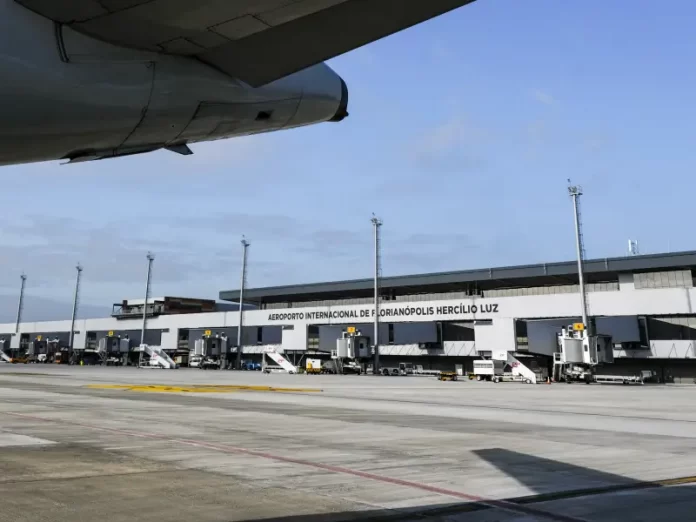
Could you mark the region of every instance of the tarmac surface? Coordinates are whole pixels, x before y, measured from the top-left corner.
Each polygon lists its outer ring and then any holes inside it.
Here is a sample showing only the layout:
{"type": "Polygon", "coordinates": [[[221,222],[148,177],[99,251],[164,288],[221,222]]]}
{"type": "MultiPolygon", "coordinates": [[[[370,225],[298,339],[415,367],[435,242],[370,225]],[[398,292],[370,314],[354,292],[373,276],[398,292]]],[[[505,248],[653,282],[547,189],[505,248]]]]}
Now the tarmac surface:
{"type": "Polygon", "coordinates": [[[375,521],[524,521],[597,522],[694,520],[696,509],[696,386],[523,385],[515,383],[441,382],[429,377],[319,376],[192,370],[163,370],[35,365],[0,365],[0,522],[101,520],[118,521],[217,521],[333,522],[346,520],[375,521]]]}

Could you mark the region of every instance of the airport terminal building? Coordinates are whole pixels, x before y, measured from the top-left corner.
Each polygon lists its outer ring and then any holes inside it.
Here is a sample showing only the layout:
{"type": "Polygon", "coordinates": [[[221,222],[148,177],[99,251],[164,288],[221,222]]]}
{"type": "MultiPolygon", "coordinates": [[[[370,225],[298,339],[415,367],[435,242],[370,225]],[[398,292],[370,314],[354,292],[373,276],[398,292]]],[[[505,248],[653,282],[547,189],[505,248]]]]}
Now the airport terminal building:
{"type": "MultiPolygon", "coordinates": [[[[410,361],[431,369],[452,369],[456,363],[470,369],[476,358],[509,352],[551,357],[557,348],[556,336],[562,326],[578,321],[582,313],[576,261],[382,278],[381,291],[379,348],[382,364],[410,361]]],[[[692,382],[696,375],[696,325],[694,275],[696,268],[696,251],[588,260],[585,265],[589,315],[595,319],[597,332],[613,337],[615,365],[668,372],[676,381],[692,382]]],[[[257,357],[271,347],[297,362],[305,355],[319,356],[330,353],[347,327],[355,327],[368,337],[373,335],[374,308],[372,279],[245,289],[242,344],[245,359],[257,357]]],[[[220,291],[220,302],[178,298],[156,298],[148,301],[148,318],[145,342],[175,355],[188,353],[197,339],[205,335],[226,335],[231,352],[236,352],[239,290],[220,291]]],[[[110,318],[76,320],[73,345],[75,349],[94,349],[102,338],[128,338],[133,347],[140,345],[143,299],[116,304],[110,318]]],[[[71,321],[0,324],[0,341],[12,349],[50,338],[69,343],[71,321]]]]}

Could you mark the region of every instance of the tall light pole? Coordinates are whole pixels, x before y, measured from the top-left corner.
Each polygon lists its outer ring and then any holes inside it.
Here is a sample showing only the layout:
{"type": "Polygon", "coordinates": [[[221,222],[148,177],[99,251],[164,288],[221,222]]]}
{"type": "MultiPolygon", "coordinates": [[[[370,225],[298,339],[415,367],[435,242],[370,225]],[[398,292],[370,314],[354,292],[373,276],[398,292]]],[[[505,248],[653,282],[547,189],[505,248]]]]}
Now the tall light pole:
{"type": "Polygon", "coordinates": [[[81,279],[81,274],[83,270],[82,266],[78,263],[76,266],[76,272],[77,270],[76,279],[73,303],[69,341],[69,352],[71,356],[74,349],[74,334],[76,317],[78,308],[79,296],[80,283],[81,279]]]}
{"type": "Polygon", "coordinates": [[[141,343],[139,357],[139,366],[142,366],[143,350],[143,346],[145,343],[145,338],[147,326],[147,310],[150,291],[150,285],[152,266],[154,259],[154,255],[149,251],[146,256],[148,263],[146,282],[145,296],[143,308],[143,313],[141,335],[141,343]]]}
{"type": "Polygon", "coordinates": [[[235,367],[237,370],[241,370],[242,360],[242,339],[243,317],[243,304],[244,292],[246,281],[247,260],[248,248],[250,244],[243,235],[241,242],[242,248],[242,259],[241,276],[239,300],[238,331],[237,329],[237,347],[235,367]]]}
{"type": "Polygon", "coordinates": [[[381,251],[380,236],[380,230],[383,222],[373,214],[371,221],[373,226],[374,240],[374,331],[373,338],[374,351],[373,374],[378,374],[380,365],[379,354],[379,325],[380,303],[380,292],[381,260],[380,249],[381,251]]]}
{"type": "Polygon", "coordinates": [[[577,262],[582,311],[582,321],[585,329],[589,329],[588,316],[587,296],[584,279],[584,259],[585,255],[581,221],[579,198],[583,194],[582,187],[570,185],[570,180],[568,180],[569,185],[568,192],[573,201],[576,242],[577,262]]]}
{"type": "Polygon", "coordinates": [[[15,331],[16,335],[19,331],[19,327],[21,322],[24,300],[24,296],[25,286],[27,277],[24,273],[20,276],[21,278],[21,282],[17,313],[15,331]]]}

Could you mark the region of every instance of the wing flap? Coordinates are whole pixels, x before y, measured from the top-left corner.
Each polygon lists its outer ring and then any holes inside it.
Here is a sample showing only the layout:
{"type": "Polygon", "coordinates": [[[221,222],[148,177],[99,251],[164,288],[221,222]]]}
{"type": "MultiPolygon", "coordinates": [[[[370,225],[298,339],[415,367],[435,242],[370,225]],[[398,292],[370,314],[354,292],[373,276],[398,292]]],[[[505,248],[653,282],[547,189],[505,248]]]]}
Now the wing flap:
{"type": "Polygon", "coordinates": [[[339,55],[474,1],[470,0],[352,0],[338,3],[334,6],[253,34],[239,40],[227,43],[199,54],[200,59],[229,74],[233,75],[254,86],[262,85],[339,55]]]}
{"type": "Polygon", "coordinates": [[[17,0],[20,4],[44,16],[104,41],[123,46],[172,54],[193,55],[231,76],[256,86],[265,84],[475,1],[473,0],[17,0]]]}

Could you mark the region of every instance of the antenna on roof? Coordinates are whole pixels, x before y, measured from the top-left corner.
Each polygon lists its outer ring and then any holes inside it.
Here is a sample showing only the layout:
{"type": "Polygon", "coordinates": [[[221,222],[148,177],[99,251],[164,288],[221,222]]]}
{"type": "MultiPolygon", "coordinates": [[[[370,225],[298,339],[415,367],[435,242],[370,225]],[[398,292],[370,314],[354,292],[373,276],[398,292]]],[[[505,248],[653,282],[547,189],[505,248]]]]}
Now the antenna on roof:
{"type": "Polygon", "coordinates": [[[639,255],[639,252],[638,241],[629,239],[628,242],[628,252],[629,256],[632,256],[639,255]]]}

